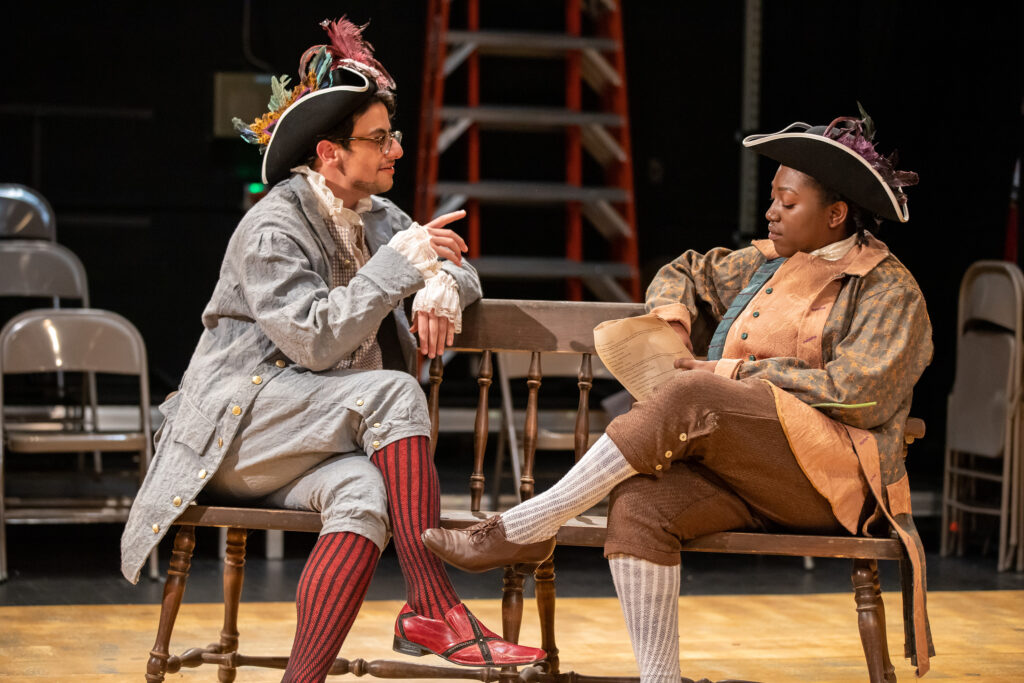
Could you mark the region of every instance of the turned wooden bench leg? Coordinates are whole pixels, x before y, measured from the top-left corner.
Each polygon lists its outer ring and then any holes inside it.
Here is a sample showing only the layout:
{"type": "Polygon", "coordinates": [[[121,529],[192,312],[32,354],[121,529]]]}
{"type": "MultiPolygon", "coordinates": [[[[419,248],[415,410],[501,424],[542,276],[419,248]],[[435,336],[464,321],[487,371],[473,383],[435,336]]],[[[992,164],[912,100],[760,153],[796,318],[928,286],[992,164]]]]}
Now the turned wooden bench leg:
{"type": "MultiPolygon", "coordinates": [[[[218,649],[221,654],[238,651],[239,635],[237,626],[240,601],[243,584],[247,533],[247,529],[229,528],[227,532],[226,551],[224,562],[223,587],[224,595],[224,621],[218,649]]],[[[232,683],[236,676],[236,668],[229,664],[219,664],[218,680],[222,683],[232,683]]]]}
{"type": "Polygon", "coordinates": [[[148,661],[146,679],[147,683],[163,683],[169,656],[169,644],[173,628],[182,600],[190,568],[192,554],[195,546],[195,531],[193,526],[181,526],[175,536],[168,574],[163,596],[157,636],[148,661]]]}
{"type": "Polygon", "coordinates": [[[852,582],[854,588],[859,630],[867,664],[871,683],[895,683],[896,679],[895,672],[890,660],[888,650],[884,606],[882,600],[876,560],[856,559],[853,561],[852,582]]]}
{"type": "Polygon", "coordinates": [[[556,597],[554,580],[555,576],[553,560],[550,558],[539,566],[534,575],[536,596],[541,630],[541,646],[547,654],[548,673],[553,674],[559,673],[559,663],[558,650],[555,640],[555,605],[556,597]]]}
{"type": "Polygon", "coordinates": [[[523,587],[525,575],[519,571],[517,567],[506,566],[504,570],[503,581],[502,612],[502,638],[510,642],[518,643],[523,611],[523,587]]]}

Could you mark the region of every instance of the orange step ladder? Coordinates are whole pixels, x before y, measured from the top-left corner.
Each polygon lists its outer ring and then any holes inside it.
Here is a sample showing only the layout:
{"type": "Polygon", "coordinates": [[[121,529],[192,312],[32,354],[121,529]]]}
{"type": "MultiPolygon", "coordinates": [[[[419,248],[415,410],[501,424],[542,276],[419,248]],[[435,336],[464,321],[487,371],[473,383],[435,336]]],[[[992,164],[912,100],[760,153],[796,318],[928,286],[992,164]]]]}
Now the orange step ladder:
{"type": "MultiPolygon", "coordinates": [[[[512,31],[481,27],[480,0],[429,0],[417,167],[416,216],[433,216],[462,208],[467,210],[466,228],[471,260],[483,278],[566,281],[565,298],[581,300],[585,293],[600,300],[629,301],[641,300],[621,8],[614,1],[590,2],[564,0],[564,32],[512,31]],[[482,177],[481,157],[485,141],[482,131],[512,131],[503,139],[514,155],[535,142],[529,136],[558,132],[564,139],[565,170],[562,182],[482,177]],[[488,248],[486,229],[482,224],[480,205],[517,206],[564,215],[564,256],[538,256],[530,240],[499,254],[488,248]],[[514,87],[503,91],[499,102],[481,102],[481,80],[493,58],[509,60],[545,60],[564,63],[564,100],[539,106],[517,102],[514,87]],[[464,163],[453,164],[441,157],[457,149],[464,152],[464,163]],[[466,28],[451,28],[454,3],[466,28]],[[450,177],[441,177],[443,167],[450,177]]],[[[516,11],[516,3],[503,3],[506,15],[516,11]]]]}

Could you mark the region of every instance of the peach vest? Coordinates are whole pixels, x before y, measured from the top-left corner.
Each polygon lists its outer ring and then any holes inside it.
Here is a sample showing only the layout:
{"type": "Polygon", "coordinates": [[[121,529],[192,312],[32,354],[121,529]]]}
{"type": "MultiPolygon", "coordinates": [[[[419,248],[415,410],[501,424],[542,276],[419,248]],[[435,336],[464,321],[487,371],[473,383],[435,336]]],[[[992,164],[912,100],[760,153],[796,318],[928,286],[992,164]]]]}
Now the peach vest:
{"type": "MultiPolygon", "coordinates": [[[[842,287],[845,275],[863,276],[869,272],[889,254],[887,246],[872,237],[867,245],[857,245],[841,259],[829,261],[804,253],[798,253],[789,258],[753,297],[731,326],[725,341],[723,359],[754,360],[783,357],[798,358],[812,368],[823,369],[822,334],[829,315],[842,287]]],[[[855,534],[869,489],[860,465],[859,450],[874,446],[873,460],[878,461],[877,444],[869,432],[851,427],[831,418],[778,387],[772,386],[779,418],[796,459],[811,483],[828,500],[837,519],[849,531],[855,534]]],[[[770,240],[758,240],[752,244],[769,260],[779,257],[770,240]]]]}

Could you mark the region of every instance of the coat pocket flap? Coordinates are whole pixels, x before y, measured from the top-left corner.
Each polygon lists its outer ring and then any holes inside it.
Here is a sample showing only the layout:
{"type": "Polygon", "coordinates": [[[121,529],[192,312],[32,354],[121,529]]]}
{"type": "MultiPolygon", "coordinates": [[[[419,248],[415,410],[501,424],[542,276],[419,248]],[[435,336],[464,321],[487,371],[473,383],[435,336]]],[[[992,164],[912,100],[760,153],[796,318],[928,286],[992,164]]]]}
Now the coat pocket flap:
{"type": "Polygon", "coordinates": [[[173,441],[186,445],[198,455],[203,455],[207,445],[216,429],[217,424],[206,417],[186,398],[182,397],[180,404],[174,417],[170,435],[173,441]]]}

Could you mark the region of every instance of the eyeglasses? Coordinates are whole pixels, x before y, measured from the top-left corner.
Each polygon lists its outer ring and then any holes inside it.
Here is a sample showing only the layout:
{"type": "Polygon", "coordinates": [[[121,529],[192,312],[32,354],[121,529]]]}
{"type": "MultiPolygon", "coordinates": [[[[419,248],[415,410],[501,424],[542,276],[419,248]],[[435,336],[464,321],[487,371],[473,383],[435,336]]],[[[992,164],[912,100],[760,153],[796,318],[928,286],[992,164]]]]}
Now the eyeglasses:
{"type": "Polygon", "coordinates": [[[393,142],[401,143],[404,134],[398,130],[393,130],[376,137],[358,137],[338,138],[336,142],[358,140],[371,141],[377,144],[382,154],[388,154],[392,147],[393,142]]]}

